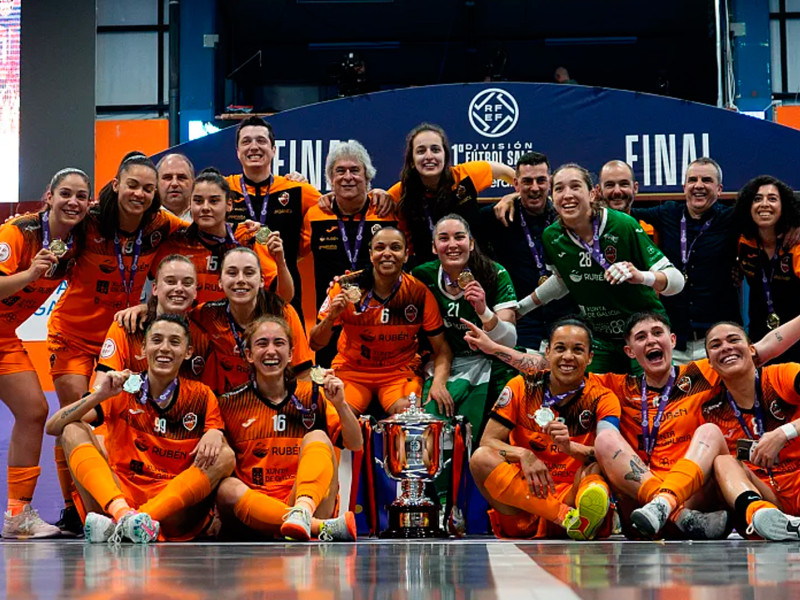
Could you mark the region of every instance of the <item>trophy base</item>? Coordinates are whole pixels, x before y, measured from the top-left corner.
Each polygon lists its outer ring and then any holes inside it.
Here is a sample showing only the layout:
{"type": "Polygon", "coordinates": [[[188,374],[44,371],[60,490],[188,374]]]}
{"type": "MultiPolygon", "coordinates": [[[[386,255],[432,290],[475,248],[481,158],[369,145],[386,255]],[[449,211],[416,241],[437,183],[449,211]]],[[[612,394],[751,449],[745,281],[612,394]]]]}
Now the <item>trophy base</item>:
{"type": "Polygon", "coordinates": [[[391,505],[389,509],[389,527],[378,536],[383,539],[414,539],[445,538],[449,537],[445,531],[439,528],[438,506],[399,506],[391,505]]]}

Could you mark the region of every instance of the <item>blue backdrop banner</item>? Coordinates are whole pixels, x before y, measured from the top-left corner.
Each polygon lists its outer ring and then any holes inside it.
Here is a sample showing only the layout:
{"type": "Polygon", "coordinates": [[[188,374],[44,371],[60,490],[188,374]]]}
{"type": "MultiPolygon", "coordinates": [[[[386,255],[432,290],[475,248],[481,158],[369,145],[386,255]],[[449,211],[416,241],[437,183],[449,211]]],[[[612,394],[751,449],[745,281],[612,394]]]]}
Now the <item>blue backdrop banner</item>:
{"type": "MultiPolygon", "coordinates": [[[[512,83],[448,84],[444,85],[393,90],[320,103],[279,113],[269,119],[276,133],[275,174],[301,171],[317,189],[328,190],[324,175],[324,160],[330,148],[342,140],[356,139],[367,147],[378,173],[372,185],[386,188],[397,181],[402,167],[405,135],[416,125],[426,121],[441,125],[449,135],[455,163],[477,160],[493,160],[512,165],[522,153],[532,150],[547,153],[553,166],[574,161],[596,173],[605,161],[620,158],[633,165],[642,193],[664,193],[680,191],[688,163],[699,156],[711,156],[723,166],[725,191],[735,191],[755,175],[768,173],[800,188],[800,131],[715,107],[647,94],[570,85],[512,83]]],[[[197,168],[214,165],[226,174],[240,170],[235,153],[235,126],[174,148],[192,159],[197,168]]],[[[483,196],[499,196],[508,192],[508,185],[497,181],[483,196]]]]}

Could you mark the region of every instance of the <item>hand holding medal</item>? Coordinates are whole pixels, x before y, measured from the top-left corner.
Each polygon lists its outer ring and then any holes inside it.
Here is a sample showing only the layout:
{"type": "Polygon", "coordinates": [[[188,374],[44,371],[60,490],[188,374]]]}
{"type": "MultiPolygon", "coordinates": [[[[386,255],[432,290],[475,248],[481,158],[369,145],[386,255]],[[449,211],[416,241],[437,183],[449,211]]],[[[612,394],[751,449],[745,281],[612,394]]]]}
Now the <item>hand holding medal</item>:
{"type": "Polygon", "coordinates": [[[66,242],[60,239],[54,239],[50,244],[50,250],[59,260],[68,252],[69,248],[66,242]]]}

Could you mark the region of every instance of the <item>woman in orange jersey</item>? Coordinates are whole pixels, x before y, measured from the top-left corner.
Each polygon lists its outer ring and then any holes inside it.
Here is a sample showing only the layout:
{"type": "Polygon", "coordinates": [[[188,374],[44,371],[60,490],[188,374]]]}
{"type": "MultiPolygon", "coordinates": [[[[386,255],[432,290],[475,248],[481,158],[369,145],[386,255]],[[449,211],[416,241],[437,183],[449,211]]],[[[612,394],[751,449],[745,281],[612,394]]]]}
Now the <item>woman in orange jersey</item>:
{"type": "Polygon", "coordinates": [[[157,539],[178,541],[193,539],[210,524],[211,494],[221,480],[233,471],[234,454],[224,441],[222,420],[216,398],[207,385],[178,376],[181,365],[191,354],[191,338],[188,325],[182,316],[165,314],[156,318],[146,330],[144,348],[148,368],[142,376],[128,370],[112,371],[87,395],[55,413],[47,422],[47,432],[61,439],[84,508],[88,513],[85,520],[86,541],[92,543],[129,541],[146,544],[157,539]],[[109,429],[102,448],[88,424],[102,424],[109,429]]]}
{"type": "Polygon", "coordinates": [[[730,479],[730,459],[718,456],[714,465],[718,482],[729,505],[735,509],[737,518],[762,537],[775,540],[797,540],[800,536],[800,443],[797,439],[800,423],[800,363],[787,363],[756,368],[754,361],[755,349],[741,325],[723,322],[710,327],[706,335],[706,348],[711,366],[721,377],[724,389],[701,407],[703,418],[719,427],[732,454],[736,455],[748,470],[748,478],[755,488],[741,485],[730,479]]]}
{"type": "Polygon", "coordinates": [[[498,162],[476,161],[452,165],[452,151],[444,130],[437,125],[422,123],[410,131],[407,137],[401,180],[387,191],[399,205],[399,210],[411,233],[411,244],[417,257],[413,264],[423,263],[434,258],[431,254],[434,224],[447,213],[456,213],[464,217],[480,242],[486,246],[485,232],[480,219],[478,194],[492,185],[493,179],[501,179],[513,186],[514,169],[498,162]]]}
{"type": "Polygon", "coordinates": [[[243,336],[244,329],[254,320],[265,315],[282,316],[291,326],[295,342],[292,365],[300,377],[311,367],[313,358],[301,321],[295,309],[276,294],[264,289],[264,281],[259,260],[254,251],[241,246],[227,251],[222,261],[219,284],[225,294],[225,300],[207,302],[192,311],[190,317],[205,333],[214,350],[216,367],[213,371],[207,368],[203,379],[219,394],[229,391],[247,382],[251,376],[251,369],[245,358],[243,336]]]}
{"type": "Polygon", "coordinates": [[[40,471],[39,462],[43,435],[48,406],[34,367],[22,343],[16,336],[16,329],[34,313],[60,284],[85,242],[84,219],[87,213],[91,196],[91,186],[88,176],[81,170],[67,167],[54,175],[47,189],[44,208],[41,212],[17,217],[0,226],[0,371],[0,397],[14,415],[7,462],[8,500],[1,537],[8,539],[51,537],[59,534],[59,529],[44,522],[30,505],[40,471]]]}
{"type": "MultiPolygon", "coordinates": [[[[749,333],[752,339],[759,339],[783,323],[800,314],[800,307],[797,302],[800,291],[800,245],[785,248],[784,239],[789,230],[800,226],[800,205],[788,185],[772,176],[762,175],[747,182],[739,192],[734,210],[734,218],[740,233],[737,262],[749,285],[749,333]]],[[[800,361],[800,346],[796,346],[781,356],[783,361],[800,361]]]]}
{"type": "Polygon", "coordinates": [[[327,346],[335,325],[343,325],[343,331],[337,345],[338,353],[331,364],[345,384],[347,401],[357,415],[365,413],[374,394],[386,412],[392,415],[408,407],[408,395],[414,393],[421,398],[423,384],[420,371],[419,336],[424,333],[433,348],[434,377],[429,398],[444,406],[453,406],[446,384],[449,376],[452,354],[444,338],[444,326],[435,297],[424,284],[402,270],[408,258],[408,250],[404,233],[393,227],[385,227],[373,235],[368,251],[373,268],[333,285],[318,315],[318,322],[308,335],[313,349],[327,346]]]}
{"type": "Polygon", "coordinates": [[[526,376],[520,375],[510,381],[496,402],[478,448],[470,459],[470,469],[482,493],[493,507],[490,516],[494,532],[499,537],[523,538],[567,535],[574,539],[593,539],[606,521],[611,493],[594,460],[593,444],[597,430],[619,427],[620,405],[616,396],[586,376],[586,369],[592,359],[592,334],[585,322],[565,317],[552,326],[546,353],[552,369],[526,376]]]}
{"type": "MultiPolygon", "coordinates": [[[[153,265],[157,266],[162,258],[171,254],[181,254],[189,257],[194,264],[197,274],[197,303],[224,299],[224,294],[219,286],[219,277],[222,258],[227,250],[242,245],[253,249],[259,257],[265,284],[268,288],[275,281],[274,289],[278,295],[288,302],[292,300],[294,293],[293,281],[285,260],[282,241],[279,232],[265,229],[260,234],[247,227],[237,227],[235,234],[226,219],[232,208],[231,190],[229,184],[216,169],[209,168],[200,172],[194,182],[190,207],[193,222],[189,227],[174,234],[161,246],[153,265]]],[[[152,269],[149,277],[155,277],[152,269]]]]}
{"type": "MultiPolygon", "coordinates": [[[[157,178],[155,166],[148,158],[140,154],[132,154],[122,162],[115,178],[100,192],[98,205],[92,208],[87,219],[86,245],[72,268],[67,289],[57,303],[48,323],[48,349],[51,354],[51,373],[61,406],[74,402],[88,390],[90,379],[108,329],[117,311],[138,303],[144,283],[159,244],[175,231],[187,224],[161,209],[157,193],[157,178]]],[[[68,530],[79,529],[74,510],[70,510],[71,485],[65,459],[56,445],[56,463],[67,510],[60,523],[68,530]]]]}
{"type": "Polygon", "coordinates": [[[319,369],[311,382],[296,380],[290,366],[293,350],[293,329],[280,317],[266,316],[255,320],[247,327],[244,337],[245,356],[255,373],[252,381],[220,397],[220,406],[229,441],[236,454],[236,475],[221,482],[217,497],[220,514],[236,529],[243,526],[261,535],[280,536],[299,541],[308,541],[313,535],[323,541],[356,541],[355,517],[351,512],[334,519],[338,492],[337,461],[332,442],[340,437],[345,448],[355,451],[361,450],[363,442],[359,425],[346,403],[344,385],[330,370],[319,369]]]}
{"type": "MultiPolygon", "coordinates": [[[[139,374],[146,369],[145,355],[142,349],[144,341],[144,331],[153,320],[162,314],[173,314],[185,316],[194,304],[197,294],[197,277],[193,262],[184,255],[172,254],[160,260],[155,271],[156,275],[152,290],[152,295],[147,304],[147,311],[140,326],[129,332],[120,322],[127,320],[124,316],[113,323],[109,329],[102,347],[96,370],[95,386],[99,383],[107,372],[128,369],[139,374]]],[[[196,324],[190,323],[192,339],[193,355],[182,366],[181,375],[190,379],[200,379],[210,356],[210,345],[205,335],[196,324]]]]}

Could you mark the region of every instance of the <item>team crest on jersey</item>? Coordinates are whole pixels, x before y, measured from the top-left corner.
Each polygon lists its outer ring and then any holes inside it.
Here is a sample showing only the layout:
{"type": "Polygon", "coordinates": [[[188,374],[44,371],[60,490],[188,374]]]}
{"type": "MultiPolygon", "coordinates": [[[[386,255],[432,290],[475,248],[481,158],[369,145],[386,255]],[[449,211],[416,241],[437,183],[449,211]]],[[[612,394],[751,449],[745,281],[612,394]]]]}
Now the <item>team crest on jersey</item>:
{"type": "Polygon", "coordinates": [[[781,258],[780,265],[781,271],[785,274],[790,272],[791,268],[791,264],[792,256],[790,255],[785,255],[781,258]]]}
{"type": "Polygon", "coordinates": [[[107,359],[114,355],[116,351],[116,347],[115,343],[111,338],[107,338],[104,342],[101,348],[100,357],[104,359],[107,359]]]}
{"type": "Polygon", "coordinates": [[[316,419],[316,412],[310,411],[302,414],[302,422],[306,429],[310,429],[314,426],[316,419]]]}
{"type": "Polygon", "coordinates": [[[683,376],[677,381],[676,387],[684,393],[684,394],[688,394],[691,388],[692,384],[691,378],[688,376],[683,376]]]}
{"type": "Polygon", "coordinates": [[[502,408],[508,405],[511,401],[513,393],[510,387],[506,386],[504,388],[499,396],[495,406],[497,408],[502,408]]]}
{"type": "Polygon", "coordinates": [[[382,227],[380,224],[376,224],[371,227],[371,232],[373,236],[379,231],[383,228],[382,227]]]}
{"type": "Polygon", "coordinates": [[[184,427],[188,431],[193,431],[197,425],[198,421],[198,416],[194,413],[188,413],[184,415],[182,422],[184,427]]]}
{"type": "Polygon", "coordinates": [[[151,247],[156,247],[160,242],[162,238],[162,235],[160,231],[156,231],[151,234],[150,239],[150,243],[151,247]]]}
{"type": "Polygon", "coordinates": [[[205,364],[205,359],[201,356],[194,356],[191,360],[190,365],[191,363],[191,369],[193,373],[198,376],[202,374],[204,370],[205,364]]]}
{"type": "Polygon", "coordinates": [[[149,446],[143,438],[139,437],[138,437],[134,440],[134,444],[137,449],[142,452],[146,452],[149,448],[149,446]]]}
{"type": "Polygon", "coordinates": [[[786,416],[779,401],[775,399],[769,406],[769,411],[777,420],[782,421],[786,421],[786,416]]]}
{"type": "Polygon", "coordinates": [[[466,199],[467,193],[466,187],[462,185],[458,185],[456,192],[456,195],[459,200],[463,201],[466,199]]]}
{"type": "Polygon", "coordinates": [[[615,262],[617,257],[617,251],[615,246],[610,245],[605,248],[604,254],[607,261],[611,263],[615,262]]]}
{"type": "Polygon", "coordinates": [[[11,253],[11,249],[8,243],[2,242],[0,245],[0,262],[5,262],[10,257],[11,253]]]}
{"type": "Polygon", "coordinates": [[[593,420],[593,415],[592,411],[587,409],[581,412],[578,419],[580,425],[583,429],[588,431],[591,427],[593,420]]]}
{"type": "Polygon", "coordinates": [[[284,192],[279,196],[278,200],[282,206],[286,206],[290,200],[290,196],[288,192],[284,192]]]}
{"type": "Polygon", "coordinates": [[[406,318],[411,324],[415,321],[418,315],[418,308],[414,305],[407,305],[404,312],[406,318]]]}

